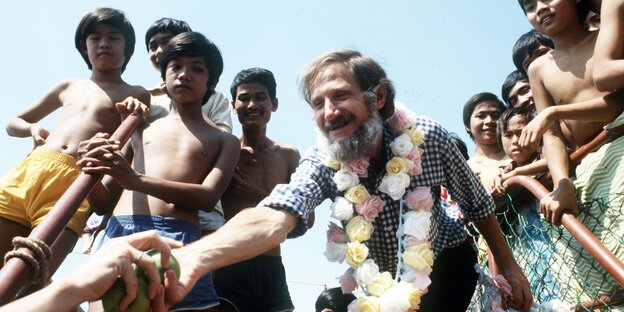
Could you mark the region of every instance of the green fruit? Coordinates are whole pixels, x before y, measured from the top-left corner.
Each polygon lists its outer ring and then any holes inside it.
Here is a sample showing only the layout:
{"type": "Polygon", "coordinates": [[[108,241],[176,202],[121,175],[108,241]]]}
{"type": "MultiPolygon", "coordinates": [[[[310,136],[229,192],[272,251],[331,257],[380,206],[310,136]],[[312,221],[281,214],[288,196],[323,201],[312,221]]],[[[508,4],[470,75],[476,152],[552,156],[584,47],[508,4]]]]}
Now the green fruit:
{"type": "MultiPolygon", "coordinates": [[[[123,279],[119,278],[114,283],[110,289],[106,292],[102,298],[102,303],[105,311],[110,312],[114,312],[121,311],[119,305],[126,293],[125,283],[124,283],[123,279]]],[[[150,300],[148,296],[148,285],[144,280],[140,279],[138,281],[138,286],[137,295],[135,299],[129,306],[126,312],[138,312],[149,311],[150,307],[150,300]]]]}
{"type": "MultiPolygon", "coordinates": [[[[152,248],[145,251],[145,253],[152,258],[155,262],[158,269],[160,273],[161,283],[164,283],[164,273],[168,270],[173,270],[176,274],[176,276],[179,280],[180,274],[180,267],[178,262],[176,258],[172,255],[170,256],[169,261],[169,268],[163,268],[161,264],[161,253],[152,248]]],[[[146,273],[141,269],[135,266],[135,270],[137,271],[137,276],[142,279],[143,279],[149,282],[150,280],[146,273]]]]}
{"type": "MultiPolygon", "coordinates": [[[[149,311],[150,307],[150,301],[147,292],[150,280],[144,270],[133,264],[138,280],[138,287],[137,296],[134,302],[132,302],[126,311],[130,312],[141,311],[149,311]]],[[[104,311],[111,312],[115,312],[120,311],[119,305],[126,292],[124,281],[119,277],[107,292],[103,295],[102,300],[104,311]]],[[[170,257],[169,264],[169,268],[163,268],[160,259],[160,252],[154,249],[150,249],[143,252],[147,255],[153,258],[160,273],[161,279],[161,283],[164,283],[164,273],[169,269],[174,270],[178,279],[180,274],[180,267],[178,261],[172,256],[170,257]]]]}

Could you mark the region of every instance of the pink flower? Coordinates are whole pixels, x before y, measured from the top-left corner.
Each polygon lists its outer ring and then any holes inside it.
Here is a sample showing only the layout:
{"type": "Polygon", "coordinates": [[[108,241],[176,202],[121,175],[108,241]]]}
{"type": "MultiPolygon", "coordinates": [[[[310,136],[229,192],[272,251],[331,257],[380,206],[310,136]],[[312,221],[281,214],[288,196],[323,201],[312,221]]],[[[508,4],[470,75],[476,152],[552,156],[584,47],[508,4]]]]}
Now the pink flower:
{"type": "Polygon", "coordinates": [[[355,160],[344,164],[344,169],[348,170],[357,174],[358,176],[363,177],[367,177],[368,175],[369,159],[365,155],[365,157],[358,159],[355,160]]]}
{"type": "Polygon", "coordinates": [[[406,157],[408,160],[412,161],[413,165],[408,171],[408,175],[413,176],[422,174],[423,169],[422,168],[422,162],[421,158],[424,151],[423,150],[418,148],[419,147],[414,147],[409,153],[406,157]]]}
{"type": "Polygon", "coordinates": [[[431,271],[420,272],[416,271],[410,269],[405,271],[401,276],[401,280],[407,282],[411,283],[424,293],[426,293],[427,289],[431,283],[429,276],[431,271]]]}
{"type": "Polygon", "coordinates": [[[357,284],[354,278],[353,278],[351,270],[349,270],[343,274],[339,279],[339,280],[343,294],[346,294],[351,293],[356,289],[357,285],[357,284]]]}
{"type": "Polygon", "coordinates": [[[407,235],[406,238],[407,238],[405,242],[406,242],[406,247],[408,247],[425,243],[429,243],[427,239],[419,239],[413,236],[409,235],[407,235]]]}
{"type": "Polygon", "coordinates": [[[368,198],[364,203],[356,205],[356,209],[357,213],[363,217],[366,221],[372,221],[376,218],[383,208],[384,204],[383,200],[378,196],[373,195],[368,198]]]}
{"type": "Polygon", "coordinates": [[[406,203],[411,209],[416,210],[422,210],[429,211],[433,205],[433,199],[431,195],[430,188],[428,187],[416,187],[413,191],[408,194],[406,198],[406,203]]]}
{"type": "Polygon", "coordinates": [[[327,238],[328,242],[339,243],[346,243],[345,233],[344,229],[339,226],[333,222],[330,222],[329,227],[327,231],[327,238]]]}
{"type": "Polygon", "coordinates": [[[414,124],[414,120],[404,111],[399,109],[395,109],[395,111],[393,115],[389,120],[390,127],[396,132],[394,133],[400,133],[414,124]]]}

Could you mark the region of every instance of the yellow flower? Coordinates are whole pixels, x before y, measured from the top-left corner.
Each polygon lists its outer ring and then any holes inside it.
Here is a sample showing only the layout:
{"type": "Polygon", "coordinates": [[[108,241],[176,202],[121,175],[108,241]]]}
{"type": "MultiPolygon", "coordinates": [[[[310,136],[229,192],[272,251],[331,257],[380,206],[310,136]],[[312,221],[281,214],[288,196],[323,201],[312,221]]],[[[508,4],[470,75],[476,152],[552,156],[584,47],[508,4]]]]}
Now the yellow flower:
{"type": "Polygon", "coordinates": [[[368,256],[368,248],[363,244],[359,242],[355,241],[347,244],[346,261],[354,270],[361,265],[368,256]]]}
{"type": "Polygon", "coordinates": [[[346,227],[346,232],[350,240],[351,241],[355,241],[360,242],[368,240],[373,232],[374,228],[371,222],[367,221],[361,216],[357,216],[350,219],[346,227]]]}
{"type": "Polygon", "coordinates": [[[370,196],[367,190],[361,183],[357,185],[350,188],[346,191],[344,196],[345,198],[353,203],[357,204],[361,204],[365,202],[369,197],[370,196]]]}
{"type": "Polygon", "coordinates": [[[388,175],[393,175],[401,173],[407,173],[409,169],[408,165],[403,158],[398,157],[394,157],[386,164],[386,168],[388,175]]]}
{"type": "Polygon", "coordinates": [[[328,157],[326,160],[326,165],[330,168],[334,170],[338,170],[341,168],[341,164],[340,162],[328,157]]]}
{"type": "Polygon", "coordinates": [[[424,141],[425,134],[422,130],[416,127],[412,127],[404,131],[404,134],[406,134],[410,137],[411,141],[414,146],[420,146],[424,141]]]}
{"type": "Polygon", "coordinates": [[[419,289],[412,284],[407,282],[400,282],[392,289],[395,289],[405,297],[406,297],[409,302],[411,308],[416,310],[421,301],[421,293],[419,289]]]}
{"type": "Polygon", "coordinates": [[[374,299],[369,297],[362,297],[358,298],[355,304],[355,311],[362,312],[380,312],[381,310],[380,304],[374,299]]]}
{"type": "Polygon", "coordinates": [[[433,253],[426,244],[422,244],[414,245],[409,247],[405,250],[403,254],[403,258],[404,262],[412,267],[416,270],[421,272],[427,269],[432,267],[433,263],[433,253]]]}
{"type": "Polygon", "coordinates": [[[389,288],[393,286],[394,282],[392,275],[388,272],[384,272],[379,274],[374,278],[372,282],[366,285],[368,293],[378,297],[381,297],[389,288]]]}

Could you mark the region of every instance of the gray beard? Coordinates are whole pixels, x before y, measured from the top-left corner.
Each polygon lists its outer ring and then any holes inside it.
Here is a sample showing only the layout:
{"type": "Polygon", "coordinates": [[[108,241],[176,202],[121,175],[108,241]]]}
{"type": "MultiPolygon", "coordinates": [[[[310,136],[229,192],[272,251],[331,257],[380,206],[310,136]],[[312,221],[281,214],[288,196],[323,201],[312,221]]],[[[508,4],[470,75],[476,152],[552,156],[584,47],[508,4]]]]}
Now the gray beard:
{"type": "Polygon", "coordinates": [[[369,120],[356,129],[350,137],[344,139],[333,141],[331,140],[323,134],[319,135],[318,143],[333,159],[342,162],[349,162],[361,158],[366,155],[369,151],[373,149],[382,137],[383,131],[383,124],[380,115],[377,111],[373,111],[369,120]]]}

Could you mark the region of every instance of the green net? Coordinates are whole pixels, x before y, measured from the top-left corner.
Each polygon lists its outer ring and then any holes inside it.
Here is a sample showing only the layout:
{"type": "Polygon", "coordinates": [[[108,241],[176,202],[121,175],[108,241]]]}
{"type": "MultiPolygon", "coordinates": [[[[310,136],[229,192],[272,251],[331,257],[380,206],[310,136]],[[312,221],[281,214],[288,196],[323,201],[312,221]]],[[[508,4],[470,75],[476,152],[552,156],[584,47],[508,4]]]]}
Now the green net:
{"type": "MultiPolygon", "coordinates": [[[[581,245],[563,226],[557,227],[546,222],[539,213],[539,201],[527,193],[522,196],[514,196],[515,200],[508,197],[507,205],[497,212],[497,217],[509,245],[518,263],[529,280],[534,300],[538,306],[544,306],[548,303],[559,301],[572,307],[577,311],[624,311],[623,288],[581,245]]],[[[593,199],[580,206],[581,212],[577,217],[621,262],[624,258],[624,193],[617,194],[593,199]]],[[[492,309],[491,286],[480,280],[469,311],[488,311],[492,309]]],[[[480,249],[480,264],[487,265],[487,256],[482,242],[478,242],[480,249]]],[[[546,311],[546,308],[536,308],[535,311],[546,311]]]]}

